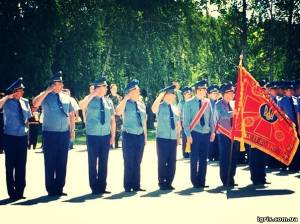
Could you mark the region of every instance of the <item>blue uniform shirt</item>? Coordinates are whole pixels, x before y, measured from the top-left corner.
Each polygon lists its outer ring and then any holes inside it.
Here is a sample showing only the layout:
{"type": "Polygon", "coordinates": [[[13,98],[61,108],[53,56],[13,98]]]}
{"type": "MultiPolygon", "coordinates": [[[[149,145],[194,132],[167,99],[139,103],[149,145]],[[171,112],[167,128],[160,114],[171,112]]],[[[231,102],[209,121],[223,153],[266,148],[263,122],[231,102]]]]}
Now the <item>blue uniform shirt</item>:
{"type": "MultiPolygon", "coordinates": [[[[135,102],[131,100],[127,100],[123,116],[123,126],[122,130],[125,132],[132,134],[139,135],[143,133],[144,131],[143,127],[140,124],[136,110],[135,102]]],[[[142,125],[144,126],[146,122],[146,108],[144,103],[139,101],[136,101],[138,109],[139,109],[141,117],[142,125]]]]}
{"type": "Polygon", "coordinates": [[[102,136],[109,135],[111,131],[111,125],[110,120],[111,122],[111,117],[115,114],[113,106],[111,101],[103,96],[102,100],[103,99],[104,112],[105,116],[105,121],[103,125],[101,123],[100,101],[100,97],[94,97],[89,103],[87,107],[86,116],[86,134],[89,135],[98,136],[102,136]]]}
{"type": "Polygon", "coordinates": [[[159,107],[159,109],[157,115],[157,124],[156,137],[161,138],[167,139],[171,139],[176,140],[177,138],[177,124],[179,120],[179,116],[177,115],[176,115],[178,111],[176,111],[176,106],[172,105],[171,107],[173,112],[174,118],[175,129],[172,129],[171,126],[171,122],[169,106],[166,102],[162,102],[159,107]]]}
{"type": "Polygon", "coordinates": [[[69,130],[69,117],[65,114],[69,114],[69,113],[74,111],[74,109],[72,105],[71,99],[68,95],[63,93],[59,93],[59,98],[62,104],[63,112],[61,109],[58,102],[57,97],[55,93],[51,92],[45,98],[42,103],[43,118],[43,122],[42,129],[44,131],[65,132],[69,130]]]}
{"type": "MultiPolygon", "coordinates": [[[[228,103],[224,100],[223,99],[219,101],[216,104],[217,122],[223,127],[228,130],[231,130],[232,126],[232,123],[233,111],[229,109],[228,103]]],[[[217,133],[219,133],[218,131],[217,133]]]]}
{"type": "Polygon", "coordinates": [[[294,97],[291,98],[291,97],[284,96],[278,103],[278,105],[287,115],[296,125],[297,123],[297,113],[296,115],[297,107],[297,99],[294,97]],[[292,104],[291,102],[292,99],[292,104]]]}
{"type": "Polygon", "coordinates": [[[20,103],[15,99],[10,99],[6,101],[3,107],[4,132],[4,133],[8,135],[19,136],[23,136],[27,135],[28,131],[26,124],[28,120],[28,118],[32,117],[32,115],[30,107],[28,100],[24,98],[20,98],[20,103]]]}
{"type": "MultiPolygon", "coordinates": [[[[187,137],[191,136],[190,124],[199,110],[199,99],[195,97],[189,101],[185,103],[184,107],[183,116],[183,128],[185,133],[187,137]]],[[[209,104],[203,115],[205,121],[205,125],[201,126],[200,123],[200,119],[199,121],[195,126],[193,130],[199,133],[207,134],[208,133],[212,133],[214,130],[214,125],[213,114],[210,102],[209,103],[209,104]]],[[[202,106],[203,104],[203,99],[202,101],[202,106]]],[[[209,99],[204,99],[207,100],[209,99]]]]}

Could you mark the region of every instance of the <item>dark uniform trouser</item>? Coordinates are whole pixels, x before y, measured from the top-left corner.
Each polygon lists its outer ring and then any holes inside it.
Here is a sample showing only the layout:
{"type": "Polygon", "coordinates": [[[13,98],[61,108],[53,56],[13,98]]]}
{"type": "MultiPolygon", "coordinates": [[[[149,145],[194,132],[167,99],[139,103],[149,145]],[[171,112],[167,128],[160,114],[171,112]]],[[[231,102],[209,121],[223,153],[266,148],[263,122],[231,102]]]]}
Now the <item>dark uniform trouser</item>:
{"type": "Polygon", "coordinates": [[[162,187],[171,187],[175,175],[176,165],[176,154],[177,140],[167,139],[162,138],[158,138],[157,137],[156,142],[158,161],[158,176],[159,186],[162,187]]]}
{"type": "Polygon", "coordinates": [[[89,176],[89,181],[90,187],[93,193],[100,193],[105,191],[107,183],[106,181],[107,175],[107,170],[108,158],[110,146],[110,135],[102,136],[97,136],[87,135],[87,146],[88,154],[89,176]]]}
{"type": "Polygon", "coordinates": [[[7,190],[10,197],[19,197],[23,196],[24,190],[26,183],[25,179],[26,173],[27,150],[27,140],[28,140],[27,136],[20,136],[4,135],[4,144],[5,156],[6,174],[7,190]]]}
{"type": "Polygon", "coordinates": [[[39,124],[29,124],[29,141],[28,148],[32,147],[30,146],[33,145],[33,149],[37,148],[36,147],[38,138],[39,124]]]}
{"type": "Polygon", "coordinates": [[[209,148],[208,157],[210,161],[218,161],[218,154],[219,154],[218,150],[219,152],[218,147],[218,137],[217,134],[214,141],[209,143],[209,148]]]}
{"type": "Polygon", "coordinates": [[[190,154],[185,152],[185,151],[187,140],[187,138],[184,131],[182,129],[182,148],[183,158],[189,158],[190,155],[188,155],[190,154]]]}
{"type": "Polygon", "coordinates": [[[68,156],[68,151],[70,139],[70,135],[69,131],[61,132],[43,131],[43,147],[44,157],[45,173],[45,177],[46,189],[49,194],[59,194],[63,192],[63,188],[65,184],[66,173],[68,156]]]}
{"type": "Polygon", "coordinates": [[[140,166],[142,159],[144,150],[145,142],[145,138],[144,134],[139,135],[131,134],[124,132],[122,134],[123,160],[124,158],[124,184],[123,184],[125,191],[128,191],[132,189],[135,190],[140,188],[140,166]]]}
{"type": "Polygon", "coordinates": [[[231,140],[226,136],[222,134],[218,134],[219,148],[219,157],[220,173],[220,177],[223,184],[223,185],[227,185],[229,183],[229,185],[234,185],[234,178],[236,171],[238,155],[239,155],[239,147],[235,147],[235,145],[240,143],[235,141],[233,147],[232,146],[231,164],[229,165],[231,146],[231,140]],[[229,177],[229,182],[228,181],[228,175],[229,177]]]}
{"type": "Polygon", "coordinates": [[[193,131],[191,134],[193,140],[191,145],[190,162],[190,175],[191,181],[194,187],[198,187],[205,186],[205,182],[207,167],[207,160],[209,147],[210,139],[210,133],[204,134],[193,131]]]}
{"type": "Polygon", "coordinates": [[[252,180],[253,184],[264,184],[266,181],[265,159],[266,158],[265,153],[255,148],[249,148],[249,163],[251,178],[251,182],[252,180]]]}

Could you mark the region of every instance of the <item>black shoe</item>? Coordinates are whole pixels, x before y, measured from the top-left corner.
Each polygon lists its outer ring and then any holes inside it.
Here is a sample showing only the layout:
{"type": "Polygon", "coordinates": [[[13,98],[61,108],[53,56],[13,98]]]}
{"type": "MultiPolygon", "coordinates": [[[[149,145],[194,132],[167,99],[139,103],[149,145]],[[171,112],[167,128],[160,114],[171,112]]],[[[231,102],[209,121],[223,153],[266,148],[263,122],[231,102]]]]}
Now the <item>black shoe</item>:
{"type": "Polygon", "coordinates": [[[199,189],[202,188],[209,188],[209,186],[207,185],[193,185],[193,188],[199,189]]]}
{"type": "Polygon", "coordinates": [[[67,196],[67,193],[61,192],[60,192],[56,195],[59,196],[67,196]]]}
{"type": "Polygon", "coordinates": [[[169,190],[171,190],[176,189],[172,187],[172,188],[169,186],[160,186],[160,190],[164,191],[169,190]]]}
{"type": "Polygon", "coordinates": [[[125,189],[126,194],[127,193],[131,192],[131,189],[125,189]]]}
{"type": "Polygon", "coordinates": [[[145,192],[147,190],[140,188],[134,188],[133,191],[139,192],[137,191],[145,192]]]}
{"type": "Polygon", "coordinates": [[[25,199],[27,198],[22,195],[13,195],[9,197],[11,201],[12,200],[18,200],[25,199]]]}
{"type": "Polygon", "coordinates": [[[111,194],[111,192],[109,191],[103,190],[105,191],[100,191],[100,194],[111,194]]]}
{"type": "Polygon", "coordinates": [[[52,192],[49,192],[48,195],[50,197],[57,197],[57,194],[52,192]]]}
{"type": "Polygon", "coordinates": [[[235,187],[239,185],[235,183],[232,183],[228,185],[227,184],[223,184],[223,187],[235,187]]]}
{"type": "Polygon", "coordinates": [[[253,182],[253,185],[267,185],[272,183],[265,181],[264,181],[262,182],[253,182]]]}

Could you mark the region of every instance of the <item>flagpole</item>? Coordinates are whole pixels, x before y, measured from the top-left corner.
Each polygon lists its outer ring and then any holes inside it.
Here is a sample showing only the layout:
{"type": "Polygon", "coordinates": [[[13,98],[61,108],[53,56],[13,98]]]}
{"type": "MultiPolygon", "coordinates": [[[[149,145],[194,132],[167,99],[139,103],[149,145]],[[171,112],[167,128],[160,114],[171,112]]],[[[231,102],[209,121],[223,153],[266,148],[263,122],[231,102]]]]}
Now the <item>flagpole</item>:
{"type": "MultiPolygon", "coordinates": [[[[230,187],[230,176],[232,169],[231,170],[232,162],[233,153],[234,141],[234,136],[231,136],[231,142],[229,154],[228,169],[227,177],[227,181],[226,186],[229,187],[230,187]]],[[[243,50],[240,55],[239,68],[242,66],[243,60],[243,50]]],[[[234,118],[232,121],[232,129],[233,131],[234,123],[234,118]]],[[[236,108],[233,109],[236,110],[236,108]]]]}

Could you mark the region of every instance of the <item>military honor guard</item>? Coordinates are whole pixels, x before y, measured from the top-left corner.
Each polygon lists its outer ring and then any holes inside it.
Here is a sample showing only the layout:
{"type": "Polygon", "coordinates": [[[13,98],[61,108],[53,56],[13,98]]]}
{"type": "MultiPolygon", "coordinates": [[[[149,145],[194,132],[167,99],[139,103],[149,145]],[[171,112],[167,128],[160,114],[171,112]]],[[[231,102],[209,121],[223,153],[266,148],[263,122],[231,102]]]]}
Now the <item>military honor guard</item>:
{"type": "Polygon", "coordinates": [[[195,97],[191,100],[187,102],[184,107],[183,120],[183,128],[187,137],[187,144],[191,145],[190,162],[190,169],[191,181],[194,188],[202,188],[209,187],[205,183],[206,176],[207,164],[208,153],[210,141],[214,141],[215,135],[214,130],[215,126],[213,116],[213,112],[210,103],[209,99],[206,98],[207,90],[207,80],[203,80],[195,83],[195,97]]]}
{"type": "Polygon", "coordinates": [[[171,190],[175,189],[172,185],[173,180],[175,175],[176,165],[176,155],[177,141],[179,134],[180,126],[179,115],[179,111],[176,105],[175,107],[176,100],[175,85],[173,85],[165,88],[160,91],[160,93],[154,102],[151,108],[153,113],[155,113],[157,118],[156,144],[158,160],[158,185],[161,190],[171,190]]]}
{"type": "Polygon", "coordinates": [[[75,115],[70,96],[62,92],[63,86],[62,72],[60,71],[53,75],[53,76],[49,81],[49,87],[33,99],[33,106],[36,107],[42,106],[43,116],[44,114],[42,127],[43,135],[43,146],[45,170],[45,179],[46,189],[49,196],[63,196],[68,195],[62,191],[64,189],[67,167],[68,152],[70,139],[73,139],[75,128],[75,115]]]}
{"type": "Polygon", "coordinates": [[[80,106],[86,113],[86,124],[87,146],[88,154],[89,176],[89,182],[92,194],[97,195],[99,194],[110,193],[110,192],[106,190],[107,180],[107,170],[108,160],[110,145],[113,144],[115,137],[115,129],[116,129],[114,108],[110,100],[108,100],[105,96],[107,92],[107,83],[105,77],[102,77],[94,82],[94,91],[86,97],[80,102],[80,106]]]}
{"type": "MultiPolygon", "coordinates": [[[[230,137],[220,132],[218,128],[217,128],[217,132],[219,145],[219,156],[220,174],[220,178],[224,186],[232,187],[235,185],[234,178],[236,171],[237,161],[239,153],[238,147],[235,147],[234,143],[230,138],[230,137]]],[[[231,131],[232,127],[233,109],[230,103],[234,98],[234,88],[231,83],[227,83],[220,86],[220,91],[223,96],[223,99],[219,101],[216,105],[217,117],[217,127],[220,127],[228,131],[231,131]]]]}
{"type": "Polygon", "coordinates": [[[140,90],[139,86],[139,81],[135,79],[128,83],[124,91],[126,95],[125,96],[117,107],[116,112],[117,115],[122,116],[123,120],[122,135],[122,142],[124,165],[124,186],[125,192],[138,191],[144,191],[140,185],[140,167],[142,160],[144,149],[147,139],[146,114],[146,109],[145,105],[141,100],[140,90]]]}
{"type": "Polygon", "coordinates": [[[182,91],[183,97],[184,99],[178,103],[178,108],[180,112],[181,131],[182,143],[182,155],[185,159],[189,158],[190,154],[190,153],[185,151],[186,147],[187,138],[184,131],[182,127],[184,125],[182,124],[183,118],[183,110],[184,106],[187,101],[191,100],[193,91],[191,87],[185,86],[187,87],[183,87],[181,91],[182,91]]]}
{"type": "MultiPolygon", "coordinates": [[[[213,113],[214,122],[215,124],[217,120],[216,105],[220,95],[219,90],[219,86],[215,84],[213,84],[209,86],[207,90],[208,94],[208,98],[210,99],[211,106],[213,113]]],[[[218,145],[217,134],[213,142],[210,142],[208,157],[209,160],[212,161],[218,161],[218,145]]]]}
{"type": "Polygon", "coordinates": [[[20,78],[5,90],[10,94],[0,100],[0,108],[3,108],[4,130],[4,145],[5,157],[6,177],[7,189],[9,197],[16,200],[24,198],[24,191],[26,184],[26,167],[27,155],[28,133],[28,120],[32,115],[28,99],[23,98],[24,92],[23,78],[20,78]]]}

